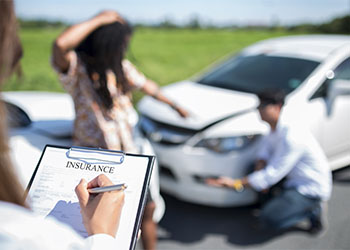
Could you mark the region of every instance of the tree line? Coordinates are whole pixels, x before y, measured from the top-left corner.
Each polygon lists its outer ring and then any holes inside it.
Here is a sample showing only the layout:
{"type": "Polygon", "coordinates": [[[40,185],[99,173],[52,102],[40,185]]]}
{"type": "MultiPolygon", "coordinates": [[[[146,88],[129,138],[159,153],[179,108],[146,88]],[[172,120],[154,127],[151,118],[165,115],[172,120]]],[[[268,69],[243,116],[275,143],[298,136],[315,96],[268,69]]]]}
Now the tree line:
{"type": "MultiPolygon", "coordinates": [[[[269,30],[274,29],[283,29],[291,31],[297,31],[311,33],[318,33],[341,34],[350,34],[350,15],[346,15],[341,17],[338,17],[328,22],[323,23],[319,24],[312,24],[308,23],[295,25],[291,26],[279,26],[278,24],[270,26],[247,25],[245,26],[229,25],[217,27],[217,26],[208,24],[204,25],[200,22],[198,18],[194,17],[186,24],[179,25],[167,19],[157,24],[150,25],[139,23],[134,24],[135,28],[142,27],[162,28],[171,29],[234,29],[248,29],[261,30],[265,29],[269,30]]],[[[66,27],[70,24],[60,21],[53,21],[41,19],[35,20],[29,20],[19,19],[20,27],[25,28],[35,28],[66,27]]]]}
{"type": "Polygon", "coordinates": [[[315,32],[320,33],[341,34],[350,34],[350,15],[346,15],[346,16],[336,18],[329,22],[316,25],[308,24],[303,24],[290,27],[289,26],[289,30],[298,31],[315,32]]]}

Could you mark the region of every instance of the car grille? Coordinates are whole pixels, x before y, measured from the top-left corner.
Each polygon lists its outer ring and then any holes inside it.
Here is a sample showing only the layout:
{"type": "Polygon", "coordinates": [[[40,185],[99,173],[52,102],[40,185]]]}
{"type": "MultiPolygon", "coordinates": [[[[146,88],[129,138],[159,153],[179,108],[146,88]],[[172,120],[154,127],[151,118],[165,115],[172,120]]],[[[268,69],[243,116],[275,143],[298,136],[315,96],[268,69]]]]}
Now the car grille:
{"type": "Polygon", "coordinates": [[[184,143],[196,133],[198,132],[197,130],[189,129],[175,126],[160,122],[149,118],[145,116],[140,117],[139,125],[140,129],[144,135],[152,141],[162,144],[169,145],[178,145],[184,143]]]}

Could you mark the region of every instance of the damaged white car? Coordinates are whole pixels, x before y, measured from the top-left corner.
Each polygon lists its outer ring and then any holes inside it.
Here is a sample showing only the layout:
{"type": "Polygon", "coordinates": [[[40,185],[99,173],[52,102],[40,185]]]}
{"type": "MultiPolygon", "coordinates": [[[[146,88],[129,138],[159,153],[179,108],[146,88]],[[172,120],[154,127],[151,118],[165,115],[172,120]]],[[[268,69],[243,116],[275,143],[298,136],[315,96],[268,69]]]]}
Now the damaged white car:
{"type": "Polygon", "coordinates": [[[255,94],[267,88],[283,88],[288,94],[282,115],[283,119],[297,120],[309,127],[325,151],[332,169],[336,169],[350,164],[350,36],[330,35],[309,35],[277,38],[259,42],[245,49],[196,79],[182,81],[164,87],[163,92],[192,114],[188,119],[183,119],[167,106],[149,97],[144,97],[139,104],[140,117],[140,130],[149,138],[156,153],[160,167],[160,182],[162,190],[185,201],[212,206],[237,206],[250,204],[256,202],[256,193],[249,188],[240,193],[208,186],[202,182],[206,176],[217,176],[226,175],[236,178],[241,177],[250,172],[261,138],[269,129],[265,123],[261,122],[257,109],[258,101],[255,94]]]}

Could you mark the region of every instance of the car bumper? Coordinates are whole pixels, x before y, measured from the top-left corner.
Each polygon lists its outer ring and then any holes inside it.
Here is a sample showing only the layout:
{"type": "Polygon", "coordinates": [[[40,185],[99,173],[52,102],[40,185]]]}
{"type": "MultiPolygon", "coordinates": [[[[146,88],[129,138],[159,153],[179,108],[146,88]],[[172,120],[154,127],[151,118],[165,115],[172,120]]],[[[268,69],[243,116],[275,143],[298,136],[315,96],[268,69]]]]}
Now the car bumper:
{"type": "Polygon", "coordinates": [[[253,190],[249,188],[240,193],[228,189],[208,186],[200,179],[207,176],[229,176],[233,178],[239,178],[248,174],[252,169],[252,164],[257,147],[257,142],[244,150],[225,154],[220,154],[204,149],[195,149],[186,145],[174,146],[167,146],[156,143],[151,143],[155,150],[160,168],[160,184],[161,190],[182,200],[194,203],[205,205],[221,207],[240,206],[251,204],[257,201],[257,193],[253,190]]]}

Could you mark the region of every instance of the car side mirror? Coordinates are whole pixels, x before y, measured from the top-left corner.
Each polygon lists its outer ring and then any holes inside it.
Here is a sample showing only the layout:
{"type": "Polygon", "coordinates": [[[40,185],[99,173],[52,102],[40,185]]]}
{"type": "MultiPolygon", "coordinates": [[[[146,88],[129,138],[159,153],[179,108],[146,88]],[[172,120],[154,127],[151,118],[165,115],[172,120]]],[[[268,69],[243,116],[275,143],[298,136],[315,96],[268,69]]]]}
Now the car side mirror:
{"type": "Polygon", "coordinates": [[[326,99],[327,107],[327,111],[328,115],[330,115],[332,111],[333,107],[332,107],[334,103],[336,98],[339,96],[345,96],[350,95],[350,80],[336,79],[334,80],[332,80],[328,88],[327,95],[327,101],[326,99]]]}

